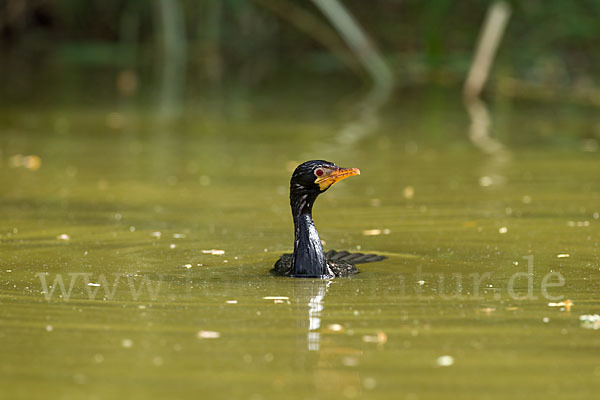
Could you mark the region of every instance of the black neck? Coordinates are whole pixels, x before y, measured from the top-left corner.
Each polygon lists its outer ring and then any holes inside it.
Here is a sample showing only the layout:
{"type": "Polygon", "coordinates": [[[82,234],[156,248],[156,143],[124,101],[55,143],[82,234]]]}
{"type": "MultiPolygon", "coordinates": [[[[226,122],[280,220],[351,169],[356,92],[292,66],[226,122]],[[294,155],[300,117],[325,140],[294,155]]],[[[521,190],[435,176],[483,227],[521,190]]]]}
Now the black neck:
{"type": "Polygon", "coordinates": [[[294,247],[294,251],[292,259],[292,275],[298,277],[308,277],[323,278],[329,275],[326,263],[324,251],[317,231],[314,225],[311,214],[302,214],[298,216],[294,216],[295,236],[294,247]]]}
{"type": "Polygon", "coordinates": [[[297,193],[292,186],[290,199],[294,223],[295,232],[294,249],[292,260],[292,275],[298,277],[307,277],[322,278],[329,277],[330,274],[328,270],[322,245],[317,231],[312,218],[312,206],[318,194],[297,193]]]}

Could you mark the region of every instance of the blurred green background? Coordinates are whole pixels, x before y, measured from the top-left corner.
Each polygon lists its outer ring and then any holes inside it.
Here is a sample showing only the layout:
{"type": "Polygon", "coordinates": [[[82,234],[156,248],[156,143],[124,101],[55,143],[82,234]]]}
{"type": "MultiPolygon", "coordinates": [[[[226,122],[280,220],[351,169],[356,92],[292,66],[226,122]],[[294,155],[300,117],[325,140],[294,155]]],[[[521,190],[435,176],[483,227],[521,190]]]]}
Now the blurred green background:
{"type": "MultiPolygon", "coordinates": [[[[121,0],[5,0],[0,2],[0,92],[4,101],[77,101],[93,102],[118,96],[142,96],[160,89],[163,64],[168,60],[183,64],[179,78],[184,82],[181,96],[197,97],[224,85],[254,90],[272,85],[324,79],[355,84],[367,78],[356,58],[313,2],[293,0],[246,0],[160,1],[121,0]],[[58,92],[39,92],[35,88],[52,84],[58,92]],[[55,81],[56,77],[69,75],[69,80],[55,81]],[[96,85],[93,93],[89,92],[90,83],[96,85]]],[[[510,2],[512,14],[495,63],[491,91],[511,97],[523,97],[546,101],[569,101],[596,106],[600,105],[597,89],[600,36],[600,1],[527,0],[510,2]]],[[[401,90],[426,85],[460,88],[468,70],[489,1],[349,0],[342,2],[383,54],[401,90]]]]}

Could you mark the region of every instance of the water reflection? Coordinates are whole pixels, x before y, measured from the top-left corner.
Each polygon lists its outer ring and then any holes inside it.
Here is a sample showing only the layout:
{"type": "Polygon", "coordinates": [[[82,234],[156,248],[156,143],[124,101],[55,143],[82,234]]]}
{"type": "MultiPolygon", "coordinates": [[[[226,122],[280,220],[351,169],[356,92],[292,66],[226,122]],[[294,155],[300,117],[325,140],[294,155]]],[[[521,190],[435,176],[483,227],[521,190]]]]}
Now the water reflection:
{"type": "MultiPolygon", "coordinates": [[[[306,347],[308,351],[320,351],[320,346],[321,338],[319,330],[321,326],[321,317],[324,306],[324,298],[332,281],[327,281],[317,280],[311,281],[300,280],[295,283],[293,293],[298,309],[302,309],[308,306],[308,320],[299,319],[299,326],[305,326],[307,330],[306,337],[306,347]]],[[[302,315],[301,311],[298,315],[302,315]]]]}
{"type": "MultiPolygon", "coordinates": [[[[333,281],[313,280],[301,280],[293,281],[292,296],[296,310],[297,331],[296,338],[297,344],[296,351],[293,356],[295,364],[300,370],[312,377],[306,383],[314,393],[320,393],[323,398],[335,398],[342,394],[346,397],[352,398],[357,396],[362,392],[360,370],[353,368],[361,364],[362,349],[350,345],[335,334],[329,326],[324,330],[325,304],[325,298],[333,281]]],[[[334,293],[330,293],[330,300],[333,300],[334,293]]]]}
{"type": "Polygon", "coordinates": [[[511,13],[510,6],[505,1],[496,1],[489,6],[488,12],[481,31],[474,58],[463,88],[463,99],[471,121],[469,132],[469,138],[474,145],[485,153],[490,155],[488,162],[483,166],[480,181],[481,186],[487,186],[503,184],[506,180],[502,171],[510,159],[510,154],[503,144],[491,135],[491,119],[487,105],[481,98],[481,94],[486,83],[496,54],[511,13]]]}
{"type": "Polygon", "coordinates": [[[506,183],[506,170],[511,158],[511,153],[501,142],[491,136],[491,120],[489,111],[485,102],[479,98],[465,98],[465,104],[471,120],[471,124],[469,130],[469,138],[474,145],[489,156],[481,165],[480,172],[479,184],[484,187],[492,186],[499,186],[506,183]]]}
{"type": "Polygon", "coordinates": [[[182,97],[185,84],[186,52],[185,27],[185,20],[183,14],[183,9],[178,1],[171,1],[161,0],[156,3],[157,10],[156,13],[160,21],[161,30],[160,34],[165,54],[162,75],[159,115],[161,120],[168,121],[181,115],[182,111],[182,97]]]}

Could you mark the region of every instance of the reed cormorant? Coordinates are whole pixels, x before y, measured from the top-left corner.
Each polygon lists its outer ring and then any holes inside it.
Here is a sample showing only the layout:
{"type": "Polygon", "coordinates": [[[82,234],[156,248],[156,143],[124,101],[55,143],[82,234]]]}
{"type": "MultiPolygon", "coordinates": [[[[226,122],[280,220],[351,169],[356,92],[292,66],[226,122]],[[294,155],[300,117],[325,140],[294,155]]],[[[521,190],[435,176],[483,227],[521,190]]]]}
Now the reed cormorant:
{"type": "Polygon", "coordinates": [[[295,231],[294,250],[293,254],[283,254],[271,271],[274,274],[295,277],[320,278],[329,278],[352,275],[359,272],[354,264],[358,264],[383,260],[387,257],[372,254],[352,253],[344,251],[339,252],[332,250],[326,253],[323,250],[322,244],[312,219],[312,207],[318,195],[324,192],[337,182],[348,177],[361,174],[357,168],[341,168],[331,162],[320,160],[312,160],[299,165],[292,175],[290,183],[290,201],[295,231]]]}

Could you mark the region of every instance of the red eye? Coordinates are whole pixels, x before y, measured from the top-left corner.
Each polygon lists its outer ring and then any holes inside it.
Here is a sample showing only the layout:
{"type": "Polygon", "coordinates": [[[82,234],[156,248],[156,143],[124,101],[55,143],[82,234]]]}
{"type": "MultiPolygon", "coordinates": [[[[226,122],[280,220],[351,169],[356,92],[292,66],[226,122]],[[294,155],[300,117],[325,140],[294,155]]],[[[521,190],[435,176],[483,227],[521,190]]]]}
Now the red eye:
{"type": "Polygon", "coordinates": [[[323,169],[319,168],[318,167],[315,171],[316,176],[320,176],[319,177],[323,175],[324,173],[323,169]]]}

